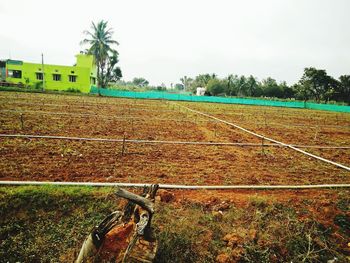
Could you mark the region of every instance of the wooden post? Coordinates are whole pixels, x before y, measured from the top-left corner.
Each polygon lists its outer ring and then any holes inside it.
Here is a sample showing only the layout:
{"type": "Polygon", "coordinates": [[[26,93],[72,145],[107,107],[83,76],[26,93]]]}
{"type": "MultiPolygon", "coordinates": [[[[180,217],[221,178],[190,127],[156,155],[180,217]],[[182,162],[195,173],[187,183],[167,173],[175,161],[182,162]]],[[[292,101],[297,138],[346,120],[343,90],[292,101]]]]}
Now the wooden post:
{"type": "Polygon", "coordinates": [[[264,138],[262,138],[262,143],[261,147],[262,153],[263,154],[265,155],[264,148],[264,138]]]}
{"type": "Polygon", "coordinates": [[[22,131],[24,128],[24,124],[23,113],[20,113],[20,117],[21,129],[22,131]]]}
{"type": "Polygon", "coordinates": [[[121,156],[124,156],[125,149],[125,145],[126,135],[124,132],[123,139],[123,140],[121,152],[121,156]]]}
{"type": "Polygon", "coordinates": [[[315,134],[314,137],[314,141],[318,140],[317,139],[318,134],[319,130],[319,126],[316,126],[315,134]]]}

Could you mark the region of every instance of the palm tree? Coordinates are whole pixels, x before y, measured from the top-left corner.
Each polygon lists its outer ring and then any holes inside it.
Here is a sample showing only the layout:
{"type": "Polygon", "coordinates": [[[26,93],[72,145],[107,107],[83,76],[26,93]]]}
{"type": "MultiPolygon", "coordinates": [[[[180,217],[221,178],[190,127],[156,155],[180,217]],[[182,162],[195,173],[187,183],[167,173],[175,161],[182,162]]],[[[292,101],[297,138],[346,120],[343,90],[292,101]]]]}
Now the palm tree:
{"type": "Polygon", "coordinates": [[[114,55],[118,54],[117,51],[112,48],[112,45],[119,45],[119,43],[112,39],[113,32],[112,28],[107,27],[108,21],[101,20],[96,24],[92,21],[91,27],[91,31],[84,31],[84,34],[89,37],[85,39],[80,44],[87,44],[90,46],[87,50],[88,54],[94,55],[97,68],[97,79],[98,83],[99,93],[100,95],[100,87],[107,84],[104,80],[103,75],[104,77],[104,71],[110,57],[110,54],[114,55]]]}
{"type": "Polygon", "coordinates": [[[246,91],[247,91],[246,95],[250,96],[254,96],[255,95],[255,91],[257,87],[257,81],[254,76],[250,75],[247,80],[246,82],[247,84],[246,91]]]}
{"type": "Polygon", "coordinates": [[[227,89],[226,93],[230,96],[234,95],[233,92],[235,90],[233,90],[235,82],[235,81],[237,78],[237,76],[232,74],[230,74],[229,76],[228,74],[227,81],[227,89]]]}
{"type": "Polygon", "coordinates": [[[180,80],[184,87],[184,90],[187,91],[189,86],[190,86],[191,82],[192,84],[193,79],[186,76],[182,77],[184,78],[180,78],[180,80]]]}

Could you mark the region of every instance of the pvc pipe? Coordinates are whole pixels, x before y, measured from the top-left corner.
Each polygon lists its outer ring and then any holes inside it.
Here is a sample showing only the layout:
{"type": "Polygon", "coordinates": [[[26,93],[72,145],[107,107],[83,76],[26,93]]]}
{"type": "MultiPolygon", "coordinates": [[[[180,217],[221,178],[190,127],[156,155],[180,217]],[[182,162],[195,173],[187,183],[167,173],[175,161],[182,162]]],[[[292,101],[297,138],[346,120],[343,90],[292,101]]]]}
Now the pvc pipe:
{"type": "MultiPolygon", "coordinates": [[[[125,116],[119,117],[121,116],[107,115],[101,115],[89,113],[72,113],[43,111],[27,110],[0,110],[0,112],[7,112],[19,114],[22,113],[29,113],[45,115],[53,115],[64,116],[68,116],[73,117],[71,116],[80,117],[95,117],[99,119],[105,119],[110,120],[114,119],[119,120],[129,120],[127,119],[140,120],[146,121],[153,120],[168,121],[181,122],[185,122],[196,123],[196,121],[183,119],[167,118],[163,118],[155,117],[145,118],[134,116],[125,116]]],[[[215,122],[213,121],[209,121],[197,120],[197,122],[215,122]]]]}
{"type": "Polygon", "coordinates": [[[209,118],[217,120],[241,130],[252,135],[283,146],[292,149],[310,157],[312,157],[316,159],[338,167],[344,169],[348,171],[350,171],[350,167],[338,163],[324,158],[307,152],[303,150],[299,149],[294,146],[278,141],[262,135],[256,133],[235,124],[218,118],[210,115],[187,107],[179,104],[177,103],[173,103],[175,104],[186,109],[190,111],[209,118]]]}
{"type": "MultiPolygon", "coordinates": [[[[125,139],[125,142],[131,143],[150,144],[169,144],[192,145],[196,145],[219,146],[237,146],[242,147],[246,146],[251,147],[287,147],[289,146],[284,146],[276,143],[272,144],[266,143],[268,144],[254,143],[245,143],[223,142],[211,142],[189,141],[175,141],[153,140],[145,140],[129,139],[125,139]]],[[[0,137],[11,138],[22,138],[45,139],[72,140],[85,141],[110,142],[123,142],[124,139],[97,138],[79,137],[59,136],[41,135],[35,135],[13,134],[0,134],[0,137]]],[[[329,146],[307,145],[289,145],[292,146],[302,148],[328,149],[350,149],[350,146],[329,146]]]]}
{"type": "MultiPolygon", "coordinates": [[[[350,184],[329,184],[307,185],[185,185],[163,184],[159,184],[160,189],[179,189],[192,190],[240,190],[244,189],[251,190],[276,190],[280,189],[284,190],[301,189],[313,189],[336,188],[350,188],[350,184]]],[[[103,187],[127,187],[142,188],[146,186],[152,186],[148,183],[114,183],[92,182],[56,182],[34,181],[0,181],[0,185],[15,186],[31,185],[38,186],[43,185],[66,186],[80,186],[103,187]]]]}
{"type": "MultiPolygon", "coordinates": [[[[54,112],[50,111],[30,110],[8,110],[4,109],[0,112],[23,113],[32,113],[46,115],[59,115],[68,116],[87,117],[92,116],[104,119],[121,119],[119,120],[129,119],[145,120],[147,118],[135,117],[130,116],[128,117],[125,116],[121,117],[112,115],[101,115],[85,113],[74,113],[54,112]]],[[[338,125],[315,125],[293,124],[286,124],[270,122],[269,125],[288,127],[301,127],[306,128],[304,127],[313,128],[337,128],[350,129],[350,126],[338,125]]],[[[189,122],[193,123],[200,122],[218,122],[216,121],[208,121],[200,120],[194,121],[190,119],[188,120],[184,119],[166,118],[151,117],[146,120],[156,120],[166,121],[185,122],[189,122]]],[[[248,122],[244,122],[244,124],[264,125],[264,122],[254,122],[250,121],[248,122]]],[[[241,115],[238,112],[237,115],[241,115]]]]}

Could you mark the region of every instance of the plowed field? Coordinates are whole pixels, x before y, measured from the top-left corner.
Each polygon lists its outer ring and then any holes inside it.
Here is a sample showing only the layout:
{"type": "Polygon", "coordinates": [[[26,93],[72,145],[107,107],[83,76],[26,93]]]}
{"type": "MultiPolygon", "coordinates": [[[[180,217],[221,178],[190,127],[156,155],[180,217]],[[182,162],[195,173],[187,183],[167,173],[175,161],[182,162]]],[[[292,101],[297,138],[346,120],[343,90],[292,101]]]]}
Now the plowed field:
{"type": "MultiPolygon", "coordinates": [[[[41,94],[7,93],[0,93],[0,134],[19,134],[121,139],[150,140],[197,142],[225,142],[263,144],[269,143],[238,129],[191,112],[178,105],[182,105],[237,124],[252,131],[289,144],[312,146],[350,146],[350,115],[346,114],[307,110],[203,103],[175,103],[165,101],[139,100],[82,96],[69,96],[41,94]]],[[[101,142],[41,139],[13,138],[0,138],[0,180],[80,181],[156,183],[191,184],[199,185],[206,184],[218,185],[229,184],[301,184],[350,183],[350,173],[337,167],[312,158],[287,148],[279,147],[198,145],[127,143],[123,147],[121,142],[101,142]]],[[[304,150],[346,165],[350,165],[350,149],[327,149],[303,148],[304,150]]]]}

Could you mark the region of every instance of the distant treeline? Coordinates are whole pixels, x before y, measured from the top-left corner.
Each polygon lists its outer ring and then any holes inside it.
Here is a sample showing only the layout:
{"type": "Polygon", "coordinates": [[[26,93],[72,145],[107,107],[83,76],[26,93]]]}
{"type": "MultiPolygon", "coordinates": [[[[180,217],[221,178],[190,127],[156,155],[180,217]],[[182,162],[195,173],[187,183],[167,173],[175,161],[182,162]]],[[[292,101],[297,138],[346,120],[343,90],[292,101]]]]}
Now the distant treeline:
{"type": "Polygon", "coordinates": [[[256,97],[269,97],[286,99],[311,100],[328,102],[331,101],[344,102],[350,105],[350,75],[342,75],[338,80],[328,75],[326,71],[311,67],[304,69],[304,73],[300,80],[295,84],[290,86],[284,81],[279,83],[274,79],[269,77],[260,81],[254,76],[243,76],[231,75],[222,79],[218,78],[216,74],[201,74],[192,79],[186,76],[180,79],[183,89],[194,92],[197,87],[205,87],[207,91],[207,95],[220,96],[233,96],[256,97]]]}
{"type": "Polygon", "coordinates": [[[169,90],[176,90],[196,93],[197,86],[206,88],[206,95],[213,96],[228,96],[251,97],[262,97],[286,99],[293,99],[306,101],[311,100],[318,102],[336,102],[350,104],[350,75],[341,75],[338,80],[327,74],[326,70],[321,70],[312,67],[304,69],[304,73],[299,81],[290,87],[285,81],[279,83],[274,79],[269,77],[260,81],[252,75],[248,77],[235,75],[231,74],[225,78],[220,78],[215,74],[201,74],[193,78],[186,76],[180,79],[181,83],[171,84],[171,87],[166,88],[165,83],[158,86],[150,86],[146,79],[141,77],[135,78],[131,81],[125,81],[121,80],[111,85],[112,88],[140,91],[145,90],[156,90],[160,91],[169,90]]]}
{"type": "MultiPolygon", "coordinates": [[[[141,91],[151,90],[160,91],[166,91],[167,89],[165,84],[163,82],[162,84],[157,86],[153,86],[149,85],[149,81],[142,77],[134,77],[132,81],[128,81],[120,80],[113,83],[110,83],[109,88],[121,90],[141,91]]],[[[177,88],[178,90],[182,90],[183,86],[177,88]]]]}

